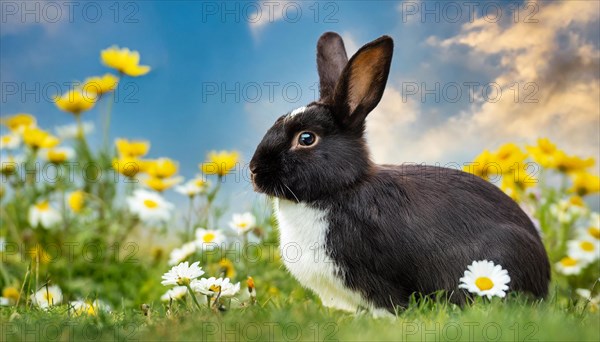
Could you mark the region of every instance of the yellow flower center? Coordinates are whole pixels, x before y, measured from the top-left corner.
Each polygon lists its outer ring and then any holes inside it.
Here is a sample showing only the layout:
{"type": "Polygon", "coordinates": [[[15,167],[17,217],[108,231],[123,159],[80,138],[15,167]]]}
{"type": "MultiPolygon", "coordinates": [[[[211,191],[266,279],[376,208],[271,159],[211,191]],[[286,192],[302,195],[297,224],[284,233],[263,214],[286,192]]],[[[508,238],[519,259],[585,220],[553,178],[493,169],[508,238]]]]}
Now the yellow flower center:
{"type": "Polygon", "coordinates": [[[44,201],[37,204],[36,203],[36,208],[41,211],[45,211],[49,210],[49,203],[48,201],[44,201]]]}
{"type": "Polygon", "coordinates": [[[49,291],[45,291],[44,289],[43,297],[48,303],[52,304],[53,302],[53,296],[49,291]]]}
{"type": "Polygon", "coordinates": [[[215,238],[215,234],[213,233],[206,233],[203,237],[203,241],[206,243],[212,242],[215,238]]]}
{"type": "Polygon", "coordinates": [[[211,285],[209,289],[211,291],[217,293],[221,291],[221,287],[216,285],[211,285]]]}
{"type": "Polygon", "coordinates": [[[157,207],[158,207],[158,203],[155,201],[149,199],[145,199],[143,203],[148,208],[153,209],[157,207]]]}
{"type": "Polygon", "coordinates": [[[568,267],[572,267],[576,265],[577,265],[577,260],[574,259],[570,257],[564,257],[560,262],[562,266],[568,267]]]}
{"type": "Polygon", "coordinates": [[[239,225],[240,228],[246,228],[248,225],[248,223],[246,222],[240,222],[239,225]]]}
{"type": "Polygon", "coordinates": [[[600,229],[595,227],[592,227],[588,228],[588,233],[596,239],[599,239],[600,241],[600,229]]]}
{"type": "Polygon", "coordinates": [[[177,284],[180,286],[185,286],[190,284],[190,279],[186,277],[178,277],[177,280],[177,284]]]}
{"type": "Polygon", "coordinates": [[[475,284],[479,289],[483,291],[491,289],[494,285],[494,284],[490,278],[486,277],[480,277],[475,280],[475,284]]]}
{"type": "Polygon", "coordinates": [[[595,250],[595,248],[594,244],[588,241],[584,241],[580,243],[581,249],[587,252],[590,252],[595,250]]]}

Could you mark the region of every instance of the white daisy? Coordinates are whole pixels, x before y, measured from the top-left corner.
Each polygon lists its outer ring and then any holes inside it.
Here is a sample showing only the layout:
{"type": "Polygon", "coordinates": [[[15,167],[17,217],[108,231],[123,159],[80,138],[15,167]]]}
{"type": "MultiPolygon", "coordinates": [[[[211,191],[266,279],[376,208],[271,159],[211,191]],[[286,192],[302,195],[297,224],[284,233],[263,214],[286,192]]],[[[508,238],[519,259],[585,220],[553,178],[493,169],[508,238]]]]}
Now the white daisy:
{"type": "Polygon", "coordinates": [[[598,240],[586,239],[580,239],[576,240],[571,240],[567,242],[568,250],[568,255],[576,259],[586,262],[592,262],[600,258],[600,244],[598,240]]]}
{"type": "Polygon", "coordinates": [[[92,307],[93,307],[95,312],[97,313],[101,311],[103,312],[110,313],[112,310],[111,306],[105,302],[99,299],[95,299],[92,303],[92,307]]]}
{"type": "Polygon", "coordinates": [[[475,261],[470,265],[468,267],[460,281],[459,288],[467,289],[469,292],[474,293],[480,296],[486,296],[490,300],[492,296],[505,297],[506,292],[509,288],[507,284],[511,281],[507,271],[503,269],[500,265],[496,265],[491,261],[484,260],[482,261],[475,261]]]}
{"type": "Polygon", "coordinates": [[[61,221],[61,216],[59,212],[50,205],[48,200],[43,200],[38,202],[29,208],[28,217],[29,224],[33,227],[40,225],[45,228],[49,228],[57,224],[61,221]]]}
{"type": "Polygon", "coordinates": [[[211,296],[216,295],[220,293],[219,297],[231,297],[238,293],[240,289],[240,283],[232,284],[229,278],[219,278],[211,277],[209,278],[204,278],[195,281],[190,285],[193,291],[207,296],[211,296]]]}
{"type": "Polygon", "coordinates": [[[161,296],[161,301],[170,301],[171,299],[176,300],[182,299],[186,294],[188,290],[186,286],[176,286],[166,291],[166,293],[161,296]]]}
{"type": "Polygon", "coordinates": [[[189,197],[193,197],[206,192],[210,185],[210,183],[200,177],[198,177],[188,181],[182,185],[176,186],[175,191],[179,193],[189,197]]]}
{"type": "Polygon", "coordinates": [[[21,138],[19,134],[11,133],[1,136],[0,137],[0,149],[15,149],[19,147],[21,143],[21,138]]]}
{"type": "Polygon", "coordinates": [[[229,224],[230,227],[240,235],[245,233],[253,229],[256,225],[256,219],[253,214],[249,212],[247,212],[240,214],[233,214],[232,220],[229,224]]]}
{"type": "Polygon", "coordinates": [[[596,241],[600,242],[600,215],[597,213],[591,213],[589,222],[588,227],[584,229],[580,229],[579,234],[580,239],[591,239],[592,241],[596,241]]]}
{"type": "Polygon", "coordinates": [[[182,285],[190,284],[191,281],[201,276],[205,273],[199,265],[199,262],[196,262],[190,265],[187,261],[181,263],[176,266],[172,267],[169,271],[162,276],[163,281],[160,283],[166,286],[173,285],[184,286],[182,285]]]}
{"type": "Polygon", "coordinates": [[[578,275],[587,264],[587,262],[568,256],[563,258],[558,262],[555,265],[556,270],[561,273],[565,275],[578,275]]]}
{"type": "Polygon", "coordinates": [[[197,243],[194,241],[183,244],[180,248],[175,248],[170,254],[170,258],[168,263],[170,266],[178,264],[196,252],[197,243]]]}
{"type": "Polygon", "coordinates": [[[138,215],[142,221],[152,223],[170,220],[171,212],[174,206],[168,202],[160,195],[156,193],[141,189],[138,189],[134,191],[133,195],[127,198],[127,202],[129,206],[129,210],[133,213],[138,215]]]}
{"type": "Polygon", "coordinates": [[[557,203],[550,205],[550,212],[559,222],[564,224],[569,223],[581,216],[586,214],[587,210],[586,208],[575,205],[568,200],[562,200],[557,203]]]}
{"type": "Polygon", "coordinates": [[[49,286],[45,286],[35,293],[31,295],[31,299],[34,304],[43,309],[47,309],[51,306],[57,305],[61,303],[63,298],[61,289],[56,285],[49,286]]]}
{"type": "Polygon", "coordinates": [[[11,305],[11,301],[10,298],[2,297],[0,297],[0,306],[9,306],[11,305]]]}
{"type": "Polygon", "coordinates": [[[93,306],[88,303],[82,300],[76,300],[78,301],[73,301],[69,302],[69,310],[74,316],[87,315],[95,315],[95,312],[93,306]]]}
{"type": "Polygon", "coordinates": [[[201,251],[207,251],[213,250],[218,247],[222,247],[222,244],[226,241],[226,237],[221,231],[215,230],[209,230],[202,228],[198,228],[195,233],[196,237],[196,243],[198,247],[201,251]]]}
{"type": "Polygon", "coordinates": [[[590,290],[586,289],[578,288],[580,289],[576,289],[576,293],[582,297],[586,300],[586,304],[588,307],[590,311],[594,312],[598,311],[598,309],[600,306],[600,294],[599,294],[594,297],[592,297],[592,293],[590,290]]]}
{"type": "MultiPolygon", "coordinates": [[[[55,129],[57,136],[63,140],[70,139],[74,139],[78,137],[78,126],[75,124],[69,124],[71,125],[57,126],[55,129]]],[[[94,128],[94,124],[91,122],[82,122],[82,130],[84,135],[88,135],[89,133],[93,132],[94,128]]]]}

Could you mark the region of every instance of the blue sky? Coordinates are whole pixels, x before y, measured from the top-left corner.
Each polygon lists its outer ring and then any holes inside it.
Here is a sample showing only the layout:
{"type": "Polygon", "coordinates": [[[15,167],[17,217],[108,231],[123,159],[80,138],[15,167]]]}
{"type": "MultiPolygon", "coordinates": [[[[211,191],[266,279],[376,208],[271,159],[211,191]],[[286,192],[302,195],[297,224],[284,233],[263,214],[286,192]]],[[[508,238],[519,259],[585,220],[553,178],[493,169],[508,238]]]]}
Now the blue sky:
{"type": "MultiPolygon", "coordinates": [[[[387,91],[380,107],[369,119],[370,141],[375,159],[384,162],[423,161],[431,163],[466,162],[484,148],[494,148],[505,141],[533,142],[537,136],[549,136],[574,153],[598,155],[598,123],[597,80],[585,80],[585,75],[598,69],[597,2],[575,2],[569,7],[563,2],[540,2],[532,12],[520,2],[494,2],[496,7],[485,7],[489,14],[500,10],[501,20],[482,20],[483,2],[469,22],[468,7],[457,1],[462,13],[461,19],[453,20],[456,13],[443,2],[348,1],[344,2],[272,2],[271,9],[264,3],[245,2],[149,1],[119,4],[118,17],[113,2],[76,2],[70,19],[65,6],[56,23],[51,2],[41,1],[38,13],[23,16],[22,2],[13,2],[18,8],[2,6],[0,68],[3,87],[1,116],[23,111],[35,114],[43,127],[72,123],[72,117],[59,111],[49,100],[56,85],[111,71],[99,62],[99,51],[114,44],[140,51],[143,63],[154,69],[144,77],[123,80],[113,115],[111,137],[143,138],[152,141],[151,157],[167,156],[180,161],[182,175],[189,177],[197,172],[197,164],[213,149],[239,149],[247,162],[264,132],[277,116],[313,100],[316,82],[315,49],[317,38],[325,31],[338,31],[346,40],[347,49],[352,53],[363,44],[384,34],[391,35],[395,41],[395,53],[387,91]],[[537,105],[514,101],[471,101],[465,92],[456,103],[444,98],[406,96],[406,82],[415,82],[428,88],[456,83],[465,91],[464,82],[498,82],[507,93],[511,83],[516,82],[521,90],[529,82],[540,86],[537,105]],[[221,100],[222,87],[234,89],[239,83],[238,102],[231,93],[221,100]],[[571,59],[576,65],[563,74],[554,72],[571,59]],[[6,84],[18,84],[18,95],[7,94],[6,84]],[[37,87],[38,102],[31,93],[22,101],[24,90],[37,87]],[[216,95],[206,94],[207,83],[220,88],[216,95]],[[262,6],[262,17],[256,21],[254,3],[262,6]],[[565,102],[576,95],[581,96],[578,105],[565,102]],[[274,84],[273,102],[268,96],[269,84],[274,84]],[[564,24],[555,18],[558,14],[572,21],[564,24]],[[532,13],[536,23],[525,22],[527,15],[532,13]],[[281,90],[286,84],[289,91],[287,101],[281,90]],[[576,94],[572,91],[581,85],[588,88],[576,94]],[[263,94],[255,102],[257,84],[263,94]],[[432,10],[434,14],[422,17],[423,9],[432,10]],[[297,84],[303,95],[295,100],[297,84]],[[519,8],[520,19],[515,20],[514,8],[519,8]],[[287,16],[281,17],[283,7],[288,9],[287,16]],[[571,124],[560,124],[568,116],[571,124]],[[528,42],[528,33],[537,38],[528,42]]],[[[96,138],[100,136],[99,116],[107,103],[100,103],[94,111],[85,114],[84,120],[96,122],[96,138]]]]}

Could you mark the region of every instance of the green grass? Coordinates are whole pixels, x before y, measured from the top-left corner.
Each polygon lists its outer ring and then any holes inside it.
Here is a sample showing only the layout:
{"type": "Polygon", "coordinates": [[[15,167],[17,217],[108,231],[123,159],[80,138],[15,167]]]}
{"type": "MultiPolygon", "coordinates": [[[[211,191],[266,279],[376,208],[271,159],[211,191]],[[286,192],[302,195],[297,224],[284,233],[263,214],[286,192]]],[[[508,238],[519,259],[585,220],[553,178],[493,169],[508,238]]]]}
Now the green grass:
{"type": "MultiPolygon", "coordinates": [[[[373,318],[368,312],[348,313],[322,307],[318,298],[306,290],[286,272],[276,253],[270,254],[274,247],[270,245],[261,250],[259,262],[247,264],[255,279],[258,296],[256,305],[249,305],[246,287],[242,286],[241,295],[231,301],[225,311],[214,311],[204,307],[199,311],[188,296],[184,302],[160,303],[159,298],[166,288],[160,285],[160,276],[168,267],[163,263],[156,264],[153,269],[145,269],[146,282],[133,298],[121,298],[121,305],[113,305],[112,313],[102,313],[97,316],[74,316],[69,314],[67,306],[63,305],[44,311],[31,306],[7,307],[0,309],[2,325],[1,341],[22,341],[135,340],[139,341],[160,340],[176,341],[197,340],[259,341],[268,340],[319,341],[345,340],[436,341],[600,341],[600,315],[586,308],[583,301],[574,302],[559,294],[556,288],[545,301],[537,301],[512,293],[505,299],[495,298],[491,301],[481,298],[463,308],[439,300],[428,298],[412,301],[409,307],[398,312],[397,317],[373,318]],[[141,307],[142,303],[150,306],[146,316],[141,307]]],[[[234,280],[239,281],[246,278],[242,271],[244,264],[241,260],[234,280]]],[[[107,267],[110,275],[112,268],[121,270],[128,267],[121,263],[107,267]]],[[[138,268],[129,266],[133,272],[138,268]]],[[[205,303],[200,296],[199,303],[205,303]]],[[[208,266],[211,260],[205,260],[208,266]]]]}

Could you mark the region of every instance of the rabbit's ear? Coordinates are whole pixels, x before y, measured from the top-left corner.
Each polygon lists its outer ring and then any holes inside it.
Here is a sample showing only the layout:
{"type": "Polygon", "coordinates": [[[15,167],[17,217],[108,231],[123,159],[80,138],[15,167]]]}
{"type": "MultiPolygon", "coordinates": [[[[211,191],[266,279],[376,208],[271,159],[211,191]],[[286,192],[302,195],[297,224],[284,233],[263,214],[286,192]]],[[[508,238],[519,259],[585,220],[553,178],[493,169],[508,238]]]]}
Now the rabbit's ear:
{"type": "Polygon", "coordinates": [[[350,60],[345,67],[336,85],[333,102],[334,113],[342,123],[351,128],[362,128],[366,117],[377,105],[381,99],[385,88],[390,68],[393,52],[393,40],[388,36],[383,36],[363,46],[350,60]]]}
{"type": "Polygon", "coordinates": [[[317,45],[317,65],[320,82],[320,97],[322,102],[329,102],[333,96],[335,87],[344,67],[346,66],[348,59],[342,38],[336,32],[326,32],[319,38],[317,45]]]}

